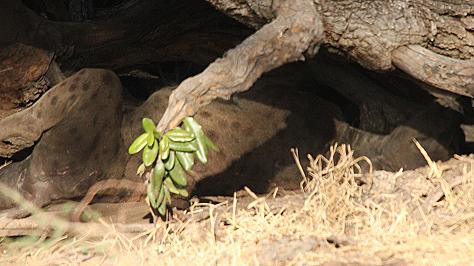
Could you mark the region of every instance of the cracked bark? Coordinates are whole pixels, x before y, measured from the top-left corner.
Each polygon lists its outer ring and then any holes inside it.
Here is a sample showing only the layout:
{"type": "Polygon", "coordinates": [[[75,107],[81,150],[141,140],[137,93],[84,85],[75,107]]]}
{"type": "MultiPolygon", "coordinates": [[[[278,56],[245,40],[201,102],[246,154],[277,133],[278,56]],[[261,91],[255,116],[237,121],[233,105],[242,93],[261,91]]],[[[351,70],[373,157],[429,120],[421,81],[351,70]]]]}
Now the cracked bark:
{"type": "MultiPolygon", "coordinates": [[[[51,62],[57,62],[63,71],[69,75],[85,67],[108,68],[120,74],[143,66],[165,64],[169,62],[183,62],[191,64],[201,70],[228,49],[234,46],[250,34],[251,30],[217,12],[205,1],[171,1],[156,0],[128,1],[122,6],[107,9],[100,12],[100,16],[92,20],[77,22],[58,20],[51,20],[24,5],[28,1],[6,0],[0,3],[0,119],[20,110],[35,100],[56,83],[48,77],[51,62]]],[[[64,13],[59,13],[54,18],[66,19],[64,13]]],[[[28,2],[40,3],[40,0],[28,2]]],[[[41,2],[52,3],[50,0],[41,2]]]]}
{"type": "Polygon", "coordinates": [[[170,97],[169,105],[157,129],[163,131],[179,124],[183,117],[196,113],[200,107],[219,97],[228,98],[234,93],[247,90],[260,75],[278,66],[301,58],[306,49],[294,49],[295,44],[290,42],[299,40],[286,37],[285,40],[277,38],[280,27],[290,28],[301,28],[308,36],[307,43],[323,43],[332,51],[346,55],[368,69],[387,71],[397,67],[413,77],[433,86],[453,93],[470,96],[474,96],[473,78],[474,58],[474,1],[408,1],[404,0],[386,1],[333,1],[288,1],[268,0],[264,1],[246,0],[207,0],[216,8],[236,19],[260,30],[240,45],[212,64],[202,73],[183,82],[170,97]],[[263,42],[274,47],[273,54],[292,53],[292,57],[284,58],[276,64],[256,57],[262,49],[263,42]],[[280,14],[281,6],[290,5],[292,19],[284,20],[280,14]],[[312,11],[311,16],[316,17],[318,24],[308,25],[303,16],[310,7],[312,11]],[[315,29],[324,30],[324,37],[314,34],[315,29]],[[275,39],[268,38],[271,31],[275,39]]]}
{"type": "Polygon", "coordinates": [[[397,49],[392,53],[392,57],[394,65],[418,79],[432,86],[446,90],[453,93],[471,97],[474,97],[474,60],[459,60],[437,54],[417,45],[404,46],[397,49]]]}

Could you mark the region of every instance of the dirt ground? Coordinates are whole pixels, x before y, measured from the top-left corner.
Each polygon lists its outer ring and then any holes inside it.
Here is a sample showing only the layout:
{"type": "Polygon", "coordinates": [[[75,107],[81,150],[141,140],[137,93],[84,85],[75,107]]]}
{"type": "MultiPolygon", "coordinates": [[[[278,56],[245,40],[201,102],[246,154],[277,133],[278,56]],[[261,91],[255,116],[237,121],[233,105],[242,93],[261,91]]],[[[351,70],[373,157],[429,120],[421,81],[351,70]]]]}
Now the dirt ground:
{"type": "Polygon", "coordinates": [[[145,203],[93,204],[85,213],[91,221],[87,223],[69,223],[64,217],[71,209],[71,203],[52,206],[47,213],[39,212],[23,220],[9,220],[3,213],[0,219],[2,236],[0,264],[7,265],[296,265],[473,265],[474,259],[474,156],[458,156],[446,162],[432,162],[421,146],[420,150],[427,160],[428,166],[411,171],[387,172],[383,171],[363,172],[359,169],[370,169],[370,162],[366,157],[354,158],[350,146],[333,146],[328,157],[319,156],[307,158],[294,152],[296,165],[308,159],[311,166],[306,169],[300,168],[302,177],[301,190],[287,191],[277,188],[267,195],[256,195],[248,189],[237,192],[233,197],[212,197],[192,200],[193,204],[188,211],[174,211],[173,219],[168,222],[149,223],[148,208],[145,203]]]}

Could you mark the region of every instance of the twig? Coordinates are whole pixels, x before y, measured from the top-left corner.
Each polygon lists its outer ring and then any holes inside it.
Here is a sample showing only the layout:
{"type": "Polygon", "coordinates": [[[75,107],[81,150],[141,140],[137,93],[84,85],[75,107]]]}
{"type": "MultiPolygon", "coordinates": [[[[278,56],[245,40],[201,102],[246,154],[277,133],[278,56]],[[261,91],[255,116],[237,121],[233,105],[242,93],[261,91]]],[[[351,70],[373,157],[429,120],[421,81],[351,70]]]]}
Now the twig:
{"type": "Polygon", "coordinates": [[[124,189],[138,193],[142,194],[145,193],[145,187],[142,182],[133,181],[125,179],[107,179],[98,182],[92,186],[84,197],[81,201],[76,207],[71,216],[71,220],[74,222],[79,222],[82,214],[85,209],[93,199],[95,195],[101,191],[104,191],[108,189],[124,189]]]}
{"type": "Polygon", "coordinates": [[[432,160],[425,149],[422,146],[414,137],[412,140],[428,164],[431,172],[430,175],[434,175],[435,177],[440,178],[442,177],[442,171],[441,171],[436,163],[432,161],[432,160]]]}
{"type": "MultiPolygon", "coordinates": [[[[415,217],[418,218],[420,217],[422,213],[426,215],[427,214],[431,211],[435,203],[439,201],[444,195],[445,197],[445,191],[442,186],[441,184],[440,186],[436,188],[433,192],[429,193],[429,195],[421,207],[418,208],[418,207],[413,210],[412,213],[415,213],[415,217]]],[[[451,190],[455,187],[461,185],[465,179],[461,176],[456,176],[448,180],[446,180],[451,190]]],[[[466,182],[468,181],[467,179],[466,182]]]]}
{"type": "Polygon", "coordinates": [[[302,191],[304,191],[303,186],[304,183],[307,183],[307,178],[300,161],[299,159],[299,155],[298,150],[297,148],[291,148],[291,152],[293,156],[295,162],[301,175],[303,179],[300,184],[302,191]]]}
{"type": "Polygon", "coordinates": [[[0,73],[12,70],[14,69],[11,67],[7,67],[9,68],[2,69],[1,68],[0,73]]]}
{"type": "MultiPolygon", "coordinates": [[[[55,215],[43,211],[27,200],[17,191],[0,182],[0,193],[5,196],[11,199],[22,208],[31,213],[34,217],[18,220],[10,219],[6,219],[0,222],[0,236],[12,236],[32,234],[38,233],[38,229],[43,229],[41,233],[48,232],[48,234],[59,234],[70,233],[74,235],[83,235],[87,234],[88,238],[102,237],[110,231],[110,225],[103,223],[79,223],[69,222],[55,215]],[[53,230],[49,230],[51,227],[53,230]]],[[[143,232],[154,228],[154,224],[114,224],[114,228],[121,233],[132,233],[143,232]]]]}

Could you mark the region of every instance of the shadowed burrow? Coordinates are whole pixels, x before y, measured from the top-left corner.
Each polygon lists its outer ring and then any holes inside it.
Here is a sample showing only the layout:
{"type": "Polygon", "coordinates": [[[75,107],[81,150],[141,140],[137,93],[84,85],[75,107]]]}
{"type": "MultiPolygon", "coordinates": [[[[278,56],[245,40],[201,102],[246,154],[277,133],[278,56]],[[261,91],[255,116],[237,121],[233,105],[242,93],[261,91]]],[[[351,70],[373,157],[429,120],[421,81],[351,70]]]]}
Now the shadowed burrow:
{"type": "MultiPolygon", "coordinates": [[[[196,186],[195,193],[199,195],[218,195],[223,193],[229,195],[246,185],[256,192],[263,193],[276,186],[288,189],[298,189],[301,177],[290,152],[290,148],[298,148],[303,167],[307,166],[306,154],[325,154],[329,146],[335,142],[350,144],[355,150],[357,156],[367,156],[372,159],[375,169],[394,170],[403,169],[411,169],[425,165],[425,160],[413,142],[413,138],[418,139],[433,158],[437,160],[447,160],[455,153],[460,151],[464,142],[464,136],[460,128],[460,114],[452,110],[443,107],[433,101],[427,105],[425,98],[423,104],[414,102],[413,113],[404,117],[406,105],[402,103],[394,111],[393,115],[401,117],[394,120],[389,112],[372,117],[381,121],[373,121],[374,125],[396,122],[384,133],[374,132],[361,128],[361,122],[368,117],[367,112],[384,110],[364,110],[364,101],[370,102],[372,97],[376,99],[393,95],[382,83],[372,77],[368,80],[379,90],[380,95],[373,95],[368,98],[359,97],[357,101],[345,96],[355,89],[335,88],[327,86],[325,82],[311,76],[311,71],[303,62],[286,66],[265,75],[247,92],[237,96],[232,103],[238,107],[240,99],[247,99],[284,111],[288,114],[280,123],[284,123],[269,139],[258,137],[257,128],[267,127],[279,119],[274,113],[258,114],[262,110],[256,110],[249,115],[262,116],[256,124],[245,124],[245,128],[238,130],[242,125],[228,117],[221,117],[202,111],[198,113],[197,118],[213,120],[214,126],[220,123],[219,130],[215,133],[210,124],[205,128],[210,136],[217,138],[224,137],[226,141],[238,142],[245,138],[253,138],[265,141],[256,144],[254,149],[245,152],[224,171],[203,179],[196,186]],[[237,130],[240,134],[236,138],[226,132],[226,129],[237,130]]],[[[210,153],[210,162],[224,160],[223,155],[210,153]]],[[[405,85],[399,90],[413,90],[415,86],[409,82],[398,82],[405,85]]],[[[421,88],[411,94],[424,94],[421,88]]],[[[359,75],[368,75],[368,71],[363,70],[359,75]]],[[[344,76],[335,77],[341,80],[344,76]]]]}

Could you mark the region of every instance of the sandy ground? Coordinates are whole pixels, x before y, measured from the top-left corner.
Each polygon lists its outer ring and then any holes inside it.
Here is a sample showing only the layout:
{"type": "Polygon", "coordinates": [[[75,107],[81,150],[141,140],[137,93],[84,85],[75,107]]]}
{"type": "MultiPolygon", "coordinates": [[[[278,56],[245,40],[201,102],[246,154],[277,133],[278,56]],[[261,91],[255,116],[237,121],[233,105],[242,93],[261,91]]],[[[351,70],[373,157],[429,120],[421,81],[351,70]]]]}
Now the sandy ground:
{"type": "Polygon", "coordinates": [[[1,235],[30,235],[25,237],[2,237],[0,264],[5,265],[415,265],[474,265],[474,156],[458,156],[447,162],[432,162],[425,153],[428,166],[412,171],[386,172],[382,171],[362,172],[370,162],[367,158],[354,158],[349,147],[343,145],[332,148],[331,155],[326,158],[321,156],[305,158],[295,153],[296,162],[310,160],[308,169],[300,169],[302,177],[301,190],[287,191],[276,189],[267,195],[256,195],[248,189],[237,192],[233,197],[215,197],[196,200],[188,211],[175,211],[173,218],[167,222],[147,223],[147,207],[145,203],[93,204],[86,213],[94,222],[72,223],[61,217],[72,208],[66,204],[50,208],[48,213],[38,213],[26,219],[14,221],[0,215],[1,235]]]}

